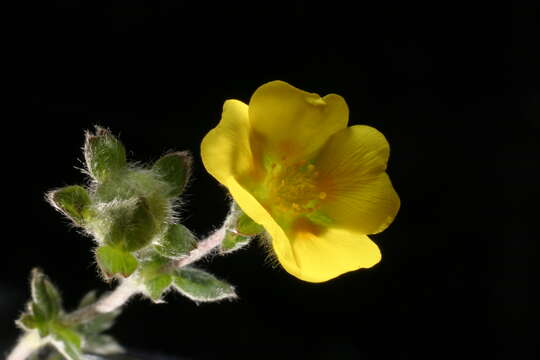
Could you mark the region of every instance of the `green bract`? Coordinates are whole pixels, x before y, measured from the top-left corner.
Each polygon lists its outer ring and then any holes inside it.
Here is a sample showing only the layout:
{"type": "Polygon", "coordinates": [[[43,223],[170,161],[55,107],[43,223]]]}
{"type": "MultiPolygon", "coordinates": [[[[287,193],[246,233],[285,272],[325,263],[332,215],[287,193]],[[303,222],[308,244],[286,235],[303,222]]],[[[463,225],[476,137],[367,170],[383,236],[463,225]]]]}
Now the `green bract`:
{"type": "Polygon", "coordinates": [[[251,238],[228,231],[221,245],[221,253],[223,254],[227,253],[232,252],[241,248],[248,244],[251,240],[251,238]]]}
{"type": "Polygon", "coordinates": [[[232,223],[230,228],[221,244],[220,250],[222,254],[233,252],[249,244],[252,238],[264,232],[264,228],[255,222],[248,216],[234,203],[232,205],[233,217],[232,223]]]}
{"type": "Polygon", "coordinates": [[[247,236],[252,236],[257,235],[263,232],[264,228],[260,225],[256,223],[248,216],[242,212],[238,218],[236,224],[236,231],[241,234],[247,236]]]}

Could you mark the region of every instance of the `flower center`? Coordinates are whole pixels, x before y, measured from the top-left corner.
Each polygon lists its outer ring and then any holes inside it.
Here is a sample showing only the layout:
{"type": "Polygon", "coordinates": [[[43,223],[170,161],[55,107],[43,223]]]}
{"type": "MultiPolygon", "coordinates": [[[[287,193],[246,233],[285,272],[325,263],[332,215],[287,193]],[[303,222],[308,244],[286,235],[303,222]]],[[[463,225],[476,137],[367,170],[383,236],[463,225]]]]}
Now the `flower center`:
{"type": "Polygon", "coordinates": [[[269,201],[271,202],[273,206],[281,211],[302,214],[306,214],[315,211],[320,205],[320,200],[326,198],[327,194],[321,190],[317,183],[319,173],[314,165],[305,161],[291,165],[285,165],[274,163],[270,166],[267,177],[266,182],[270,197],[269,201]]]}

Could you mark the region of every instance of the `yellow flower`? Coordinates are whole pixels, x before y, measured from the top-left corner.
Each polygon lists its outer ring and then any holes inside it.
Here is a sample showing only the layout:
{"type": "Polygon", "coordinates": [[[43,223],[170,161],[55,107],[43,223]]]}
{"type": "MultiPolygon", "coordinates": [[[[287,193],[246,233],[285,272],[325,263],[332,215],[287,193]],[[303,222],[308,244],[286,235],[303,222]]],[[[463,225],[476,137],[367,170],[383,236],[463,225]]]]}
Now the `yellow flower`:
{"type": "Polygon", "coordinates": [[[400,201],[385,170],[389,154],[389,146],[384,136],[372,127],[360,125],[347,127],[349,108],[342,96],[331,94],[323,97],[300,90],[282,81],[273,81],[260,86],[252,96],[248,105],[238,100],[226,100],[220,124],[206,135],[201,144],[202,160],[208,172],[227,188],[241,209],[257,223],[263,226],[271,238],[273,249],[280,263],[291,274],[308,282],[321,282],[360,268],[369,268],[381,260],[379,247],[366,235],[381,232],[392,222],[400,206],[400,201]]]}

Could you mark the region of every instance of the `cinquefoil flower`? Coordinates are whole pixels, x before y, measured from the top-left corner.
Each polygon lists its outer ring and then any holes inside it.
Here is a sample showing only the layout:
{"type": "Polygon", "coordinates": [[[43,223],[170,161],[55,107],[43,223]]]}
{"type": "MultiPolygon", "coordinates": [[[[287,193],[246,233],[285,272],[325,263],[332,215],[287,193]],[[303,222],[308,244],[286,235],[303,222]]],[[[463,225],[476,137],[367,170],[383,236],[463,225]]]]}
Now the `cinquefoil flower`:
{"type": "Polygon", "coordinates": [[[226,100],[220,124],[206,135],[201,144],[202,160],[208,172],[227,188],[241,209],[258,224],[262,225],[270,236],[273,249],[280,263],[291,274],[308,282],[322,282],[356,269],[371,267],[381,260],[379,247],[366,235],[381,232],[392,222],[400,206],[400,201],[385,170],[389,154],[389,146],[384,136],[372,127],[360,125],[347,127],[349,110],[345,100],[339,95],[331,94],[323,97],[300,90],[282,81],[273,81],[260,86],[250,99],[249,105],[237,100],[226,100]]]}

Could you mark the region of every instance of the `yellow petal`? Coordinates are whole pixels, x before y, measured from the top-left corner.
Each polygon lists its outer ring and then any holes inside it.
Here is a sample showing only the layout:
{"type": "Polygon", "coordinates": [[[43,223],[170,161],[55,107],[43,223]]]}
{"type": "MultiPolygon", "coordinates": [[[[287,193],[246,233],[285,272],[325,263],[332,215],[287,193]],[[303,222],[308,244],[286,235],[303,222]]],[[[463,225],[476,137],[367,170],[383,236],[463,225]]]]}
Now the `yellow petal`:
{"type": "Polygon", "coordinates": [[[348,108],[344,99],[340,95],[331,94],[321,97],[316,94],[300,90],[282,81],[273,81],[263,85],[256,90],[249,103],[249,116],[250,122],[259,142],[263,143],[266,152],[281,159],[285,158],[292,161],[309,155],[318,150],[332,134],[346,127],[348,120],[348,108]]]}
{"type": "Polygon", "coordinates": [[[334,134],[325,145],[316,161],[316,165],[321,174],[321,187],[326,195],[320,210],[334,221],[334,226],[341,227],[365,234],[373,234],[384,230],[393,220],[400,206],[400,201],[385,170],[389,154],[389,145],[383,135],[375,129],[368,126],[353,126],[334,134]]]}
{"type": "Polygon", "coordinates": [[[208,172],[224,185],[226,179],[232,175],[244,174],[252,168],[252,158],[249,141],[249,131],[248,106],[240,101],[234,100],[227,100],[224,105],[223,109],[222,118],[218,126],[210,131],[204,138],[201,144],[201,155],[203,163],[208,172]]]}
{"type": "Polygon", "coordinates": [[[291,242],[294,255],[293,261],[283,257],[279,250],[279,245],[283,242],[289,242],[289,239],[278,236],[273,236],[273,242],[279,261],[288,272],[302,280],[312,282],[321,282],[329,280],[347,272],[356,270],[360,268],[368,268],[378,263],[382,257],[380,251],[375,243],[370,240],[368,236],[341,229],[331,228],[320,231],[313,231],[308,227],[303,231],[296,232],[291,242]]]}
{"type": "MultiPolygon", "coordinates": [[[[224,184],[229,190],[232,196],[240,208],[255,222],[263,226],[272,238],[281,239],[287,239],[285,233],[266,209],[233,177],[229,177],[224,184]]],[[[279,254],[279,260],[291,265],[295,268],[296,260],[289,241],[279,241],[277,242],[273,242],[274,251],[279,254]]]]}

